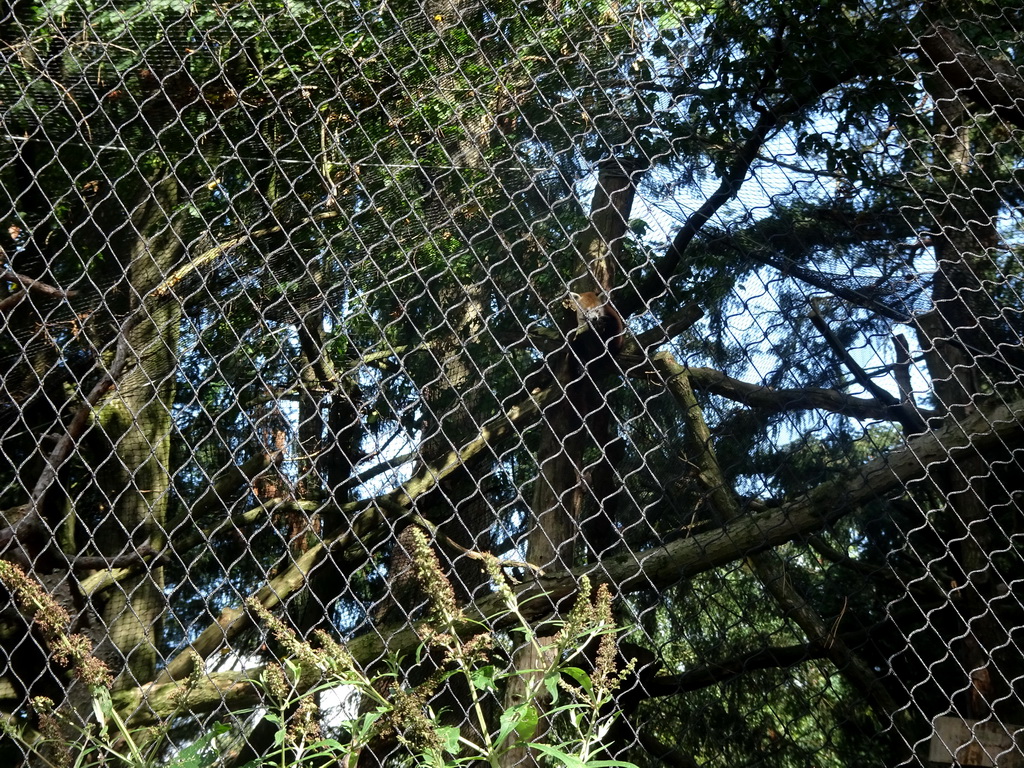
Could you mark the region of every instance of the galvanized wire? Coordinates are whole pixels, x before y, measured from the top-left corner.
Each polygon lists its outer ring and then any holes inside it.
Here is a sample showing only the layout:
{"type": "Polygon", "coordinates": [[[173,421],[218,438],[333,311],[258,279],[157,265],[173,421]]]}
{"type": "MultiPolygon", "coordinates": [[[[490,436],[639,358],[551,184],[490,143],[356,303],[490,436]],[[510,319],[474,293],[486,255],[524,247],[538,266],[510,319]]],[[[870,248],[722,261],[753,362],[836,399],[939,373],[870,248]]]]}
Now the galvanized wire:
{"type": "MultiPolygon", "coordinates": [[[[0,221],[0,510],[2,558],[28,575],[4,570],[0,704],[8,726],[0,750],[9,765],[56,759],[31,736],[53,726],[37,697],[48,697],[68,723],[96,720],[80,659],[69,668],[58,638],[78,632],[113,675],[114,709],[132,727],[164,726],[161,760],[208,736],[224,766],[274,754],[273,668],[297,654],[244,599],[253,598],[314,647],[339,640],[386,699],[405,701],[430,680],[437,728],[455,728],[468,741],[498,734],[516,683],[480,687],[486,707],[441,673],[453,663],[421,646],[449,584],[459,611],[492,637],[487,664],[528,680],[523,641],[500,600],[503,572],[537,635],[551,637],[586,579],[612,589],[623,676],[602,755],[645,765],[1016,765],[1024,713],[1020,692],[1022,431],[1021,168],[1024,101],[1019,19],[992,3],[779,4],[385,3],[15,3],[0,15],[0,221]],[[576,312],[580,294],[594,293],[593,313],[576,312]],[[25,600],[35,582],[53,602],[25,600]]],[[[320,714],[289,707],[285,716],[343,740],[373,698],[342,686],[319,696],[320,714]]],[[[365,766],[408,763],[417,744],[382,727],[351,760],[365,766]]],[[[567,718],[540,711],[550,744],[569,737],[567,718]]],[[[538,751],[510,751],[501,764],[535,764],[538,751]]],[[[316,684],[309,675],[293,682],[296,696],[316,684]]]]}

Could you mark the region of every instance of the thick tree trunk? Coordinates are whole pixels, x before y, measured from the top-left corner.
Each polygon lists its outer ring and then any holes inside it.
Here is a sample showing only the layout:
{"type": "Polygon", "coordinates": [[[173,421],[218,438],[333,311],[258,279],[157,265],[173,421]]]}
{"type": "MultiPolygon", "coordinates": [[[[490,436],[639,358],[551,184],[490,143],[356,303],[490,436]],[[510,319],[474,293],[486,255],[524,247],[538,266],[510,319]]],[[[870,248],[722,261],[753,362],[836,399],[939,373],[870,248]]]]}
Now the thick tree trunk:
{"type": "MultiPolygon", "coordinates": [[[[552,357],[552,371],[560,396],[542,411],[542,433],[537,453],[539,470],[531,505],[533,521],[526,540],[527,559],[534,565],[545,570],[569,571],[575,564],[580,543],[581,514],[589,495],[596,510],[589,532],[602,539],[610,539],[615,523],[608,518],[611,501],[615,496],[614,478],[616,469],[608,460],[608,445],[617,445],[610,435],[612,421],[607,400],[587,366],[567,346],[552,357]],[[605,480],[588,489],[585,449],[595,442],[602,457],[592,467],[593,472],[603,476],[605,480]]],[[[577,245],[579,250],[578,277],[573,287],[576,292],[598,291],[610,300],[635,192],[634,168],[627,162],[614,159],[602,167],[592,203],[591,225],[577,245]]],[[[542,654],[552,638],[541,635],[536,646],[527,643],[517,651],[513,663],[519,673],[510,679],[505,698],[505,709],[525,703],[530,689],[538,691],[532,704],[540,710],[541,725],[534,739],[542,739],[546,728],[543,712],[548,702],[543,687],[526,671],[546,667],[542,654]]],[[[537,764],[535,755],[522,745],[507,752],[502,761],[504,768],[529,768],[537,764]]],[[[579,325],[577,317],[563,318],[563,331],[569,333],[579,325]]],[[[592,549],[595,555],[606,549],[607,541],[592,549]]],[[[555,613],[568,606],[551,605],[555,613]]]]}
{"type": "MultiPolygon", "coordinates": [[[[111,459],[96,467],[96,474],[110,503],[110,514],[101,523],[98,542],[104,555],[113,556],[134,551],[146,543],[158,551],[164,544],[164,524],[170,497],[170,434],[176,379],[180,306],[175,300],[148,301],[146,296],[172,272],[184,250],[175,217],[178,200],[178,183],[169,175],[152,184],[152,194],[135,209],[130,220],[138,237],[130,254],[128,277],[133,296],[133,310],[142,317],[117,343],[126,346],[133,365],[95,415],[114,451],[111,459]]],[[[98,598],[100,621],[107,631],[104,646],[96,649],[101,658],[110,653],[126,660],[119,683],[128,686],[153,679],[158,659],[155,642],[164,605],[162,568],[153,568],[117,581],[98,598]]]]}
{"type": "MultiPolygon", "coordinates": [[[[993,256],[1000,244],[996,223],[1001,202],[984,167],[993,159],[976,156],[972,144],[975,127],[950,66],[959,67],[964,62],[957,54],[925,81],[935,104],[933,172],[942,190],[924,200],[936,225],[932,237],[936,262],[933,289],[933,310],[919,322],[919,338],[925,356],[939,412],[961,420],[976,410],[980,396],[1017,377],[986,329],[1002,319],[984,283],[994,270],[993,256]]],[[[904,628],[908,637],[919,631],[924,639],[932,633],[935,658],[921,657],[934,684],[942,688],[942,697],[916,703],[927,717],[955,712],[966,719],[984,720],[995,714],[1004,722],[1017,720],[1019,713],[993,713],[993,703],[1010,701],[1008,685],[996,675],[992,655],[1007,643],[1007,636],[988,606],[998,597],[992,552],[1010,545],[994,516],[997,510],[1015,502],[995,476],[998,460],[968,445],[929,467],[930,487],[917,498],[938,501],[938,508],[926,510],[950,548],[945,558],[955,581],[944,610],[934,612],[925,628],[904,628]]],[[[950,42],[941,30],[922,42],[931,55],[938,55],[936,47],[950,42]]]]}

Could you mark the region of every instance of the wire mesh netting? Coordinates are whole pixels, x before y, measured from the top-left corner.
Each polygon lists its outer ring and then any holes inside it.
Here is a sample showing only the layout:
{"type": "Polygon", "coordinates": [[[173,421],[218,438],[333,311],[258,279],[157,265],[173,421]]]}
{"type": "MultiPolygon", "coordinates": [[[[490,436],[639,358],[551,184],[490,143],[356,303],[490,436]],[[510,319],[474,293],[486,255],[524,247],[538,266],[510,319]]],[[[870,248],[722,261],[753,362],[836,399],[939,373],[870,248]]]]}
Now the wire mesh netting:
{"type": "Polygon", "coordinates": [[[0,372],[0,764],[15,766],[493,765],[782,766],[1022,765],[1024,400],[1024,219],[1024,26],[1016,6],[990,0],[689,2],[241,0],[223,3],[13,0],[0,10],[0,372]]]}

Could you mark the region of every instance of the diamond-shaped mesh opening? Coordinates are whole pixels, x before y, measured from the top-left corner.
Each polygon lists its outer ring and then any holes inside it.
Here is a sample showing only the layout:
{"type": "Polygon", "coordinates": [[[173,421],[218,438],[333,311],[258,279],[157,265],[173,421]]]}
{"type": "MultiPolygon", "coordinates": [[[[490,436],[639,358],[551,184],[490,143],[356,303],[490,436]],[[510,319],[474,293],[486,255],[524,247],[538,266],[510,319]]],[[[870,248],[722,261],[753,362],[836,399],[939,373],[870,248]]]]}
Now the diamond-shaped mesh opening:
{"type": "Polygon", "coordinates": [[[1021,180],[1024,157],[1024,29],[1016,11],[993,2],[475,2],[100,3],[20,0],[0,9],[0,523],[1,765],[346,765],[360,768],[476,761],[498,767],[625,761],[641,766],[1019,765],[1024,725],[1020,553],[1024,395],[1021,180]]]}

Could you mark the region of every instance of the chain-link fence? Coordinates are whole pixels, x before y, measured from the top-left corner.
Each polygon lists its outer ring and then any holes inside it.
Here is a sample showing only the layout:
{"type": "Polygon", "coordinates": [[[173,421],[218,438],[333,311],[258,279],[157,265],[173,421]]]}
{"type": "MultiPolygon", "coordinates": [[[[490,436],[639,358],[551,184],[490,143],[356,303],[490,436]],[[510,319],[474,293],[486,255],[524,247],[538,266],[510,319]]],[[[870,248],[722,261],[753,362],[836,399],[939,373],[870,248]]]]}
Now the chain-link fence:
{"type": "Polygon", "coordinates": [[[643,766],[771,766],[1022,765],[1024,593],[1022,554],[1024,146],[1024,26],[1019,7],[990,0],[689,2],[241,0],[227,2],[12,0],[0,10],[0,372],[1,764],[6,765],[453,765],[460,760],[500,767],[627,761],[643,766]]]}

